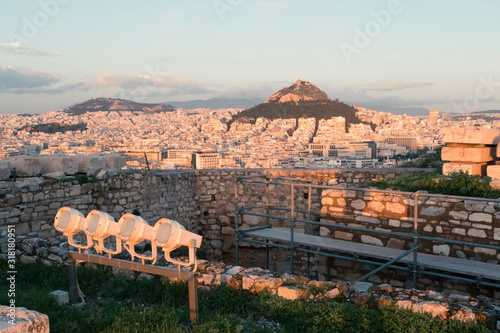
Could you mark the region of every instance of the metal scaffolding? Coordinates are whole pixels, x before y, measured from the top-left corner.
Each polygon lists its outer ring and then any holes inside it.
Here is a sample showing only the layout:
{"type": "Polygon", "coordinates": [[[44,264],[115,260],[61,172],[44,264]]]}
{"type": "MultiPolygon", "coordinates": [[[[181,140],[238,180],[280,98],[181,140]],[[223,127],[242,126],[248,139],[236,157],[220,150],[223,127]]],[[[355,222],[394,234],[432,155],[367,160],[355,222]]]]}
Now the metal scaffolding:
{"type": "MultiPolygon", "coordinates": [[[[275,177],[268,175],[238,176],[235,185],[235,246],[236,264],[239,265],[239,243],[243,241],[265,246],[266,256],[265,268],[269,268],[269,247],[281,248],[290,252],[290,274],[294,272],[294,251],[307,253],[307,274],[309,274],[311,254],[343,259],[379,266],[356,281],[362,281],[386,268],[408,271],[412,274],[413,288],[416,288],[417,281],[420,274],[438,277],[441,289],[442,279],[446,278],[500,289],[500,266],[495,264],[474,262],[463,259],[420,253],[418,251],[422,246],[421,241],[427,241],[500,250],[500,246],[440,238],[420,235],[418,227],[419,211],[419,199],[434,197],[476,201],[486,201],[500,203],[499,199],[491,199],[432,194],[420,192],[407,192],[336,186],[315,185],[297,178],[275,177]],[[313,189],[320,190],[334,189],[339,190],[359,191],[406,197],[409,215],[412,201],[413,203],[413,219],[410,214],[408,220],[413,220],[413,232],[409,233],[371,229],[332,223],[325,223],[312,220],[312,215],[319,215],[320,211],[312,211],[312,195],[313,189]],[[351,256],[336,253],[332,246],[323,243],[322,239],[331,242],[333,238],[314,236],[310,234],[312,225],[378,234],[388,235],[394,237],[412,239],[412,247],[406,251],[393,250],[393,254],[387,256],[388,262],[374,261],[368,253],[359,254],[355,253],[351,256]],[[265,188],[265,203],[251,206],[241,207],[238,191],[239,183],[245,191],[245,184],[262,184],[265,188]],[[270,185],[289,187],[291,200],[289,207],[276,206],[271,204],[270,195],[270,185]],[[265,218],[265,224],[240,230],[240,218],[245,215],[265,218]],[[307,209],[297,209],[295,205],[297,188],[307,189],[307,209]],[[273,229],[273,220],[278,221],[288,221],[290,230],[286,232],[273,229]],[[427,258],[427,263],[432,262],[434,258],[449,264],[440,266],[426,264],[421,261],[427,258]],[[307,227],[304,234],[296,231],[296,223],[305,223],[307,227]],[[258,213],[253,210],[265,208],[265,213],[258,213]],[[288,212],[287,216],[278,215],[279,212],[288,212]],[[304,215],[308,218],[297,218],[298,214],[304,215]],[[468,269],[467,265],[474,265],[474,269],[468,269]],[[413,253],[411,260],[405,258],[413,253]],[[456,267],[451,269],[452,264],[456,267]]],[[[384,248],[371,245],[364,245],[375,250],[384,248]]],[[[329,260],[327,260],[327,279],[329,279],[329,260]]]]}

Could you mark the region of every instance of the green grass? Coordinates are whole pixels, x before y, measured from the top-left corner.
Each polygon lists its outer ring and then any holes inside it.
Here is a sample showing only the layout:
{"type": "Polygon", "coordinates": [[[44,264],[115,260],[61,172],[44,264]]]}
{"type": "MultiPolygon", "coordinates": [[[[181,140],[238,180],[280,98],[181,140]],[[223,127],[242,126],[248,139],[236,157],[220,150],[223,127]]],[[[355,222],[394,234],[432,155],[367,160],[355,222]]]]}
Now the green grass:
{"type": "MultiPolygon", "coordinates": [[[[52,266],[46,266],[40,263],[28,265],[17,263],[16,290],[16,305],[48,314],[52,332],[267,332],[449,332],[490,332],[485,326],[446,321],[392,308],[376,309],[363,309],[355,304],[347,302],[324,302],[292,301],[286,300],[265,291],[256,295],[243,291],[239,291],[223,285],[209,291],[199,290],[200,325],[193,327],[189,324],[188,295],[187,285],[180,283],[170,283],[157,277],[150,280],[133,280],[124,276],[112,274],[109,268],[98,268],[78,267],[78,275],[80,287],[86,296],[87,304],[82,307],[58,306],[48,293],[56,289],[68,290],[68,268],[52,266]]],[[[0,261],[0,290],[7,290],[7,266],[5,261],[0,261]]],[[[7,292],[1,292],[0,297],[0,304],[8,304],[7,292]]]]}

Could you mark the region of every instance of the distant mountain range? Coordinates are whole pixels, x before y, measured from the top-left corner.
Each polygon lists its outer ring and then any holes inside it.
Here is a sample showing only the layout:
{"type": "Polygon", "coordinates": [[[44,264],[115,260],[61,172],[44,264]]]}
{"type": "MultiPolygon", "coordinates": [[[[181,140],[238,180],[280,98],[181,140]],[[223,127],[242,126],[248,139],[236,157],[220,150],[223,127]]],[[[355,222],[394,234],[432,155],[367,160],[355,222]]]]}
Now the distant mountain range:
{"type": "Polygon", "coordinates": [[[480,114],[495,113],[500,113],[500,110],[484,110],[486,111],[481,111],[475,112],[472,114],[480,114]]]}
{"type": "Polygon", "coordinates": [[[107,98],[97,98],[78,103],[66,108],[59,110],[70,115],[80,115],[87,112],[108,111],[139,111],[152,113],[165,112],[171,112],[176,110],[175,106],[164,104],[159,104],[139,103],[127,100],[107,98]]]}
{"type": "Polygon", "coordinates": [[[356,116],[357,110],[351,106],[341,102],[337,99],[333,101],[328,98],[327,94],[322,91],[313,84],[299,79],[290,86],[282,89],[271,95],[265,102],[254,107],[243,111],[232,118],[228,123],[229,126],[237,120],[246,121],[250,118],[256,118],[263,117],[269,119],[296,119],[302,117],[320,119],[327,119],[340,116],[346,118],[346,127],[348,128],[349,124],[357,124],[362,122],[356,116]]]}
{"type": "Polygon", "coordinates": [[[177,108],[188,109],[206,108],[210,109],[233,108],[240,108],[245,109],[250,108],[260,103],[261,101],[257,99],[238,99],[216,98],[205,100],[200,99],[181,102],[177,101],[166,102],[165,104],[171,105],[177,107],[177,108]]]}
{"type": "MultiPolygon", "coordinates": [[[[306,115],[320,119],[338,116],[344,116],[348,122],[357,121],[350,115],[355,113],[355,109],[337,99],[333,101],[329,99],[327,94],[313,84],[299,79],[297,82],[274,93],[263,103],[259,99],[215,98],[204,100],[200,99],[187,101],[174,101],[162,103],[140,103],[128,100],[109,98],[98,98],[87,100],[59,110],[70,115],[80,115],[87,112],[104,111],[112,111],[159,112],[172,112],[178,108],[187,109],[205,108],[209,109],[232,108],[246,109],[238,117],[257,117],[261,116],[273,118],[277,117],[294,118],[306,115]]],[[[395,114],[406,114],[412,116],[425,116],[429,115],[429,110],[421,107],[390,107],[368,103],[360,105],[363,107],[379,111],[395,114]]],[[[484,110],[470,113],[475,114],[500,113],[500,110],[484,110]]],[[[32,116],[32,114],[23,114],[23,116],[32,116]]],[[[456,114],[451,115],[464,115],[456,114]]]]}

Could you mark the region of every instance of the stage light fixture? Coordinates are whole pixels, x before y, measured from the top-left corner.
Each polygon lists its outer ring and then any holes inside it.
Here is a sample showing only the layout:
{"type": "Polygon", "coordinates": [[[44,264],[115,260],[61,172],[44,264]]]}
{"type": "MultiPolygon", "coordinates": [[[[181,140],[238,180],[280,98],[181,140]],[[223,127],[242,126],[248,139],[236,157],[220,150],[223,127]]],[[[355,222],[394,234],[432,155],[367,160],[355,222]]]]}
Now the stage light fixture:
{"type": "Polygon", "coordinates": [[[87,235],[87,245],[80,244],[76,244],[73,239],[74,235],[80,232],[85,231],[86,224],[86,220],[83,214],[77,210],[69,207],[62,207],[57,213],[54,220],[54,225],[57,230],[63,233],[63,235],[68,237],[68,243],[76,248],[81,252],[81,250],[87,249],[93,246],[93,242],[91,236],[87,235]]]}
{"type": "Polygon", "coordinates": [[[103,251],[107,253],[110,259],[113,254],[121,253],[122,245],[121,240],[118,236],[119,231],[119,227],[112,216],[106,213],[97,210],[93,210],[88,214],[86,218],[87,222],[85,232],[92,237],[92,239],[98,244],[94,244],[95,249],[100,253],[103,251]],[[114,236],[116,240],[116,251],[105,247],[104,242],[105,239],[112,236],[114,236]]]}
{"type": "Polygon", "coordinates": [[[157,259],[157,246],[152,241],[153,227],[148,224],[143,218],[129,213],[122,216],[118,221],[119,229],[118,235],[124,243],[123,246],[130,254],[133,261],[135,257],[141,259],[143,265],[145,260],[152,261],[153,266],[157,259]],[[135,251],[135,245],[145,241],[151,241],[152,255],[150,256],[138,254],[135,251]]]}
{"type": "Polygon", "coordinates": [[[203,237],[194,233],[185,230],[185,228],[178,222],[166,218],[162,218],[156,223],[153,230],[152,238],[153,244],[161,247],[165,254],[165,259],[170,262],[182,266],[189,266],[194,264],[194,268],[193,271],[196,271],[197,267],[196,253],[195,249],[200,248],[203,237]],[[187,263],[171,258],[170,252],[180,247],[181,246],[189,246],[189,260],[187,263]]]}

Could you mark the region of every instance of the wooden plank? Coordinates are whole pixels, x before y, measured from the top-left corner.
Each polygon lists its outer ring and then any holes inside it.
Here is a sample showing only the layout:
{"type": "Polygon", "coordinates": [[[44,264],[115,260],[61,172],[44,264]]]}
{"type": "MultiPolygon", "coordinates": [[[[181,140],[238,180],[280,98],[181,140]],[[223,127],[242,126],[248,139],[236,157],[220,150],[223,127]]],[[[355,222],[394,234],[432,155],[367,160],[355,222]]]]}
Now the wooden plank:
{"type": "MultiPolygon", "coordinates": [[[[366,244],[347,241],[324,237],[304,234],[295,232],[294,235],[294,244],[316,248],[321,248],[326,250],[362,256],[389,261],[405,252],[404,250],[395,249],[366,244]]],[[[427,268],[472,276],[480,276],[484,278],[500,281],[500,265],[493,264],[476,261],[437,255],[419,253],[417,259],[418,265],[427,268]]],[[[274,241],[290,243],[291,239],[291,231],[272,229],[262,229],[245,233],[245,235],[274,241]]],[[[397,262],[407,264],[413,263],[413,254],[409,254],[397,262]]]]}

